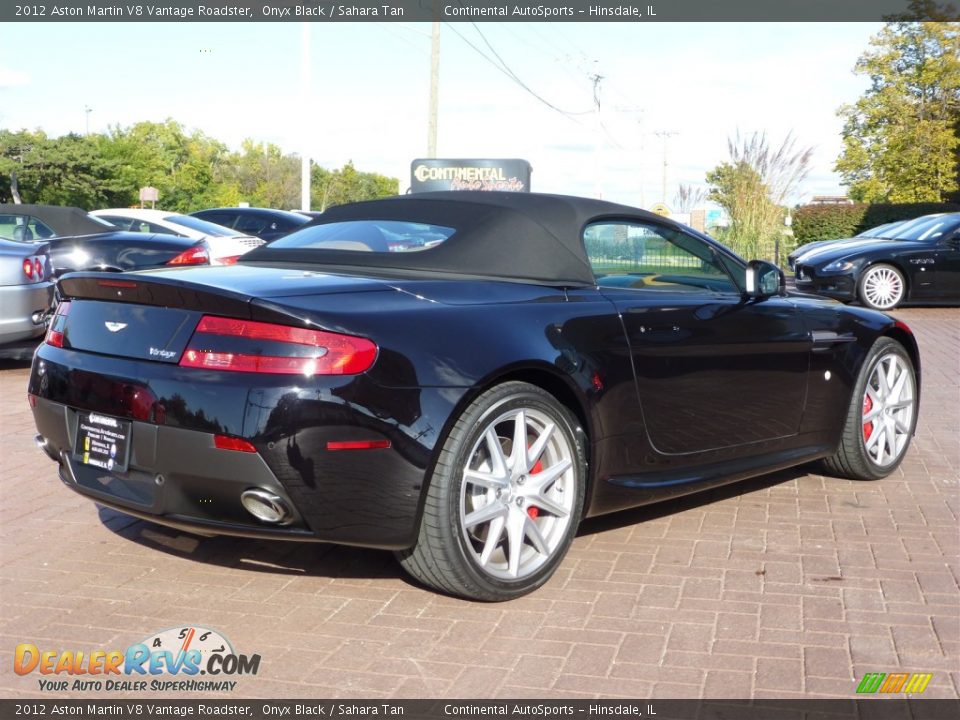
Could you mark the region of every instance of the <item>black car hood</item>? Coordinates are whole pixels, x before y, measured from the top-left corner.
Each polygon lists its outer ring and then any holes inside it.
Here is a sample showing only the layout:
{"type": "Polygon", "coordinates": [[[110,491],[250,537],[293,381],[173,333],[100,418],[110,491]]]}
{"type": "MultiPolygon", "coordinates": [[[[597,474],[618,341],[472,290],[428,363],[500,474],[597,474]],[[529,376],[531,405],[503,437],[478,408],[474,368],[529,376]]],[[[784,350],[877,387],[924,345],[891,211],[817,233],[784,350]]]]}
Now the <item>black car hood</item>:
{"type": "Polygon", "coordinates": [[[874,253],[889,254],[901,249],[915,247],[915,243],[910,241],[873,238],[852,238],[828,243],[811,251],[808,255],[797,259],[800,264],[818,266],[844,258],[874,253]]]}

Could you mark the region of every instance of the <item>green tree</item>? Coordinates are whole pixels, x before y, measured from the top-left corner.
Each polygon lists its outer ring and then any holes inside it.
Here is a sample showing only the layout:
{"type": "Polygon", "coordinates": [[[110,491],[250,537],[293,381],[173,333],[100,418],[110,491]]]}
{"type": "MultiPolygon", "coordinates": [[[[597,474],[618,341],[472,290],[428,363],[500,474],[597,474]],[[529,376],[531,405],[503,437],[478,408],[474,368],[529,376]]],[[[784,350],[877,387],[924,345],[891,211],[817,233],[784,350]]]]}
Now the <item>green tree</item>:
{"type": "Polygon", "coordinates": [[[256,206],[279,208],[296,208],[300,202],[300,160],[296,155],[283,153],[281,148],[271,143],[258,143],[251,139],[245,139],[242,144],[240,152],[231,154],[225,161],[220,172],[221,180],[235,190],[236,200],[227,204],[235,205],[237,201],[244,201],[256,206]]]}
{"type": "Polygon", "coordinates": [[[0,201],[12,202],[11,173],[16,173],[21,197],[24,202],[76,206],[89,209],[111,203],[124,195],[122,184],[118,180],[118,164],[100,153],[95,138],[73,134],[50,139],[41,131],[32,132],[26,131],[12,132],[4,130],[0,134],[0,201]]]}
{"type": "Polygon", "coordinates": [[[323,210],[329,207],[347,203],[380,198],[398,194],[399,190],[399,180],[375,173],[358,171],[354,166],[350,160],[341,169],[331,171],[315,165],[312,170],[311,197],[313,208],[323,210]]]}
{"type": "Polygon", "coordinates": [[[706,178],[711,187],[707,197],[725,209],[730,219],[730,225],[722,239],[747,259],[762,258],[776,260],[777,240],[783,237],[787,202],[808,173],[812,149],[797,149],[795,139],[789,135],[777,149],[771,148],[765,133],[757,133],[741,138],[738,132],[737,137],[728,140],[729,162],[723,163],[707,173],[706,178]]]}
{"type": "MultiPolygon", "coordinates": [[[[855,104],[842,106],[837,113],[844,119],[843,138],[844,148],[834,167],[841,175],[851,197],[859,201],[905,203],[943,200],[958,189],[958,152],[960,148],[960,23],[947,21],[923,21],[902,17],[891,21],[870,42],[870,48],[857,61],[853,72],[870,77],[871,85],[855,104]]],[[[937,18],[941,9],[931,0],[914,0],[910,7],[912,18],[937,18]]]]}
{"type": "MultiPolygon", "coordinates": [[[[286,153],[277,145],[246,139],[238,151],[231,151],[226,145],[197,130],[189,130],[171,118],[161,123],[143,121],[128,127],[113,126],[105,133],[86,136],[70,135],[52,139],[41,131],[0,131],[0,202],[12,202],[11,173],[16,173],[22,199],[26,202],[81,206],[86,209],[139,204],[138,188],[149,186],[159,189],[159,207],[187,213],[204,207],[233,206],[245,201],[255,206],[290,208],[299,206],[301,161],[297,155],[286,153]]],[[[397,194],[400,181],[376,173],[359,171],[349,162],[338,171],[312,166],[312,191],[314,207],[323,208],[336,204],[397,194]]]]}
{"type": "Polygon", "coordinates": [[[181,124],[169,118],[164,123],[140,122],[128,128],[113,127],[106,135],[99,136],[100,151],[105,157],[114,159],[119,165],[118,179],[126,193],[122,206],[138,203],[138,189],[148,185],[160,190],[160,205],[167,209],[186,212],[214,204],[224,195],[224,189],[218,179],[222,166],[229,154],[225,145],[196,130],[188,133],[181,124]]]}

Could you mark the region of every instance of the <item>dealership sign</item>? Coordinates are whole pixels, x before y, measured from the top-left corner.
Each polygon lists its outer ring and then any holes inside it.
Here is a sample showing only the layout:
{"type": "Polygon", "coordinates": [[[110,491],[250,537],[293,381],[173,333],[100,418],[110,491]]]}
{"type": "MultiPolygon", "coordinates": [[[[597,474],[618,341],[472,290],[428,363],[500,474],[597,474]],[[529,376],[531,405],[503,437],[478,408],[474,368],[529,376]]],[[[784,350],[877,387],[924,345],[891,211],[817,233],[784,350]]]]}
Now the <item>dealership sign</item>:
{"type": "Polygon", "coordinates": [[[468,190],[529,192],[532,168],[526,160],[518,159],[415,159],[411,165],[411,183],[410,192],[453,191],[468,190]]]}

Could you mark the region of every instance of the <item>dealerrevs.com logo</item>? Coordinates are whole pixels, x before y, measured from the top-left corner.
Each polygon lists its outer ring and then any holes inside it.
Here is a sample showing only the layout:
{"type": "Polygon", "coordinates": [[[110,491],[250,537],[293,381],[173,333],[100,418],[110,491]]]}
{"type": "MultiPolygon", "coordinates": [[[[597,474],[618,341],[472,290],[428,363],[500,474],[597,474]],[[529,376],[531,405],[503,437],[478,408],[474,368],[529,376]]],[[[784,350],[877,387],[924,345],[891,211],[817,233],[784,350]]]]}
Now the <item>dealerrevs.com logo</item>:
{"type": "Polygon", "coordinates": [[[867,673],[861,680],[857,688],[856,692],[860,694],[889,693],[897,693],[918,694],[923,693],[932,678],[932,673],[901,673],[867,673]]]}
{"type": "Polygon", "coordinates": [[[230,677],[257,674],[261,658],[259,654],[246,655],[237,653],[227,638],[216,630],[199,626],[183,626],[155,633],[123,650],[95,650],[91,651],[42,649],[31,642],[16,645],[14,657],[14,672],[22,676],[38,674],[39,689],[45,691],[101,691],[124,692],[155,691],[193,691],[214,692],[233,691],[238,683],[230,677]]]}

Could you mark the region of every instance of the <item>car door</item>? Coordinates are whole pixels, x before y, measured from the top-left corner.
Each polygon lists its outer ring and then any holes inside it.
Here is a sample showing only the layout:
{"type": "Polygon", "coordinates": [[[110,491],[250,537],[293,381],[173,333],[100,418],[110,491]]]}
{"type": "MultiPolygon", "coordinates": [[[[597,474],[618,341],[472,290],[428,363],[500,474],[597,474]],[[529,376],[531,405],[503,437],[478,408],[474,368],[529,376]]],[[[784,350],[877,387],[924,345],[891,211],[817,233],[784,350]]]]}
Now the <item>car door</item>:
{"type": "Polygon", "coordinates": [[[602,293],[614,302],[622,318],[633,361],[637,390],[649,440],[656,452],[665,455],[691,454],[790,437],[798,433],[804,409],[811,340],[795,306],[786,297],[770,297],[759,301],[743,299],[739,282],[730,275],[736,261],[725,258],[705,240],[670,226],[647,221],[621,220],[590,224],[584,233],[585,246],[602,293]]]}
{"type": "Polygon", "coordinates": [[[938,242],[936,252],[935,279],[935,290],[934,297],[943,300],[960,301],[960,228],[957,228],[938,242]]]}

